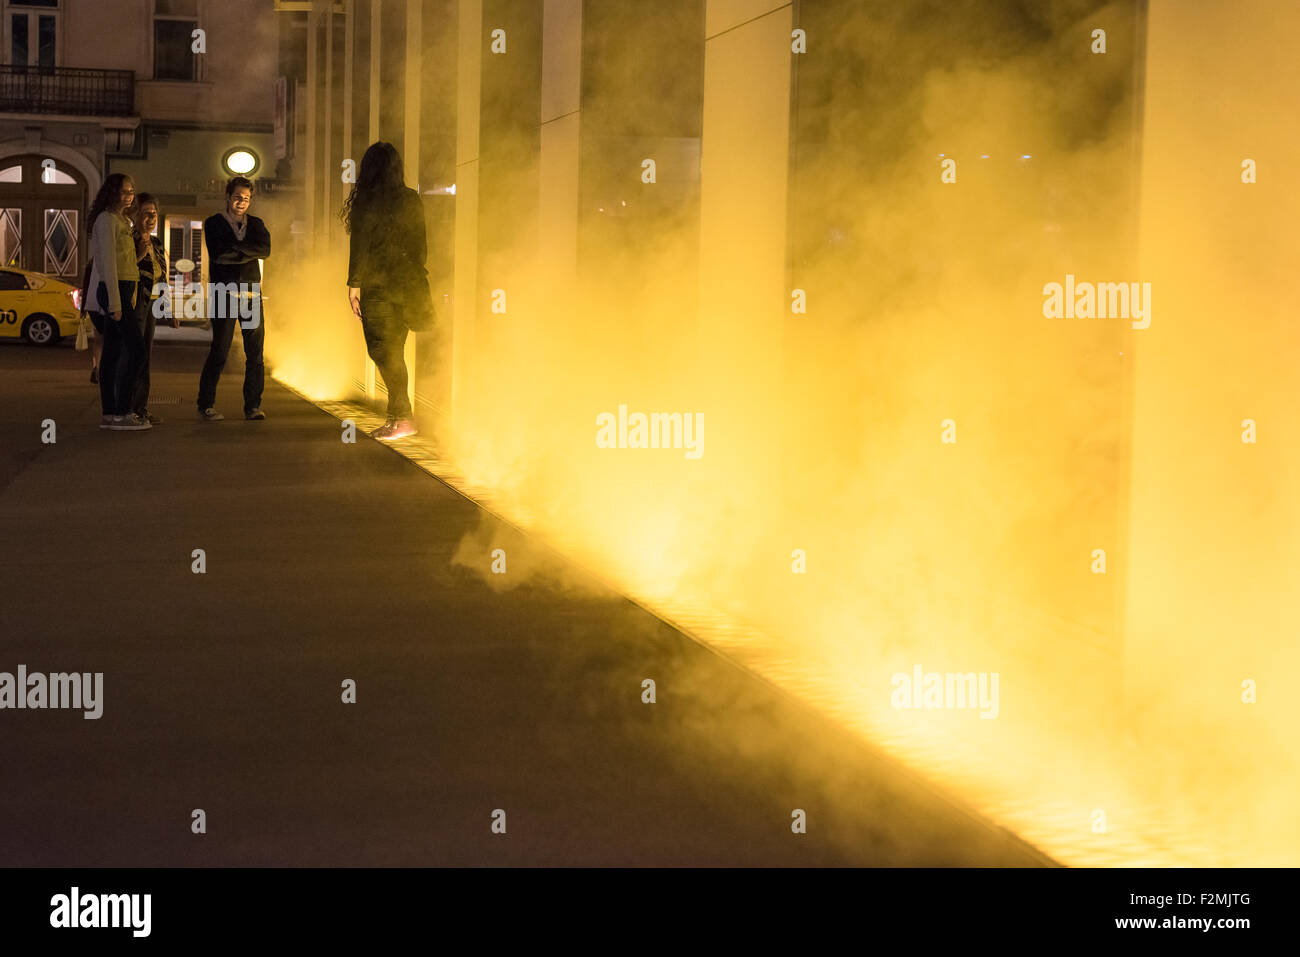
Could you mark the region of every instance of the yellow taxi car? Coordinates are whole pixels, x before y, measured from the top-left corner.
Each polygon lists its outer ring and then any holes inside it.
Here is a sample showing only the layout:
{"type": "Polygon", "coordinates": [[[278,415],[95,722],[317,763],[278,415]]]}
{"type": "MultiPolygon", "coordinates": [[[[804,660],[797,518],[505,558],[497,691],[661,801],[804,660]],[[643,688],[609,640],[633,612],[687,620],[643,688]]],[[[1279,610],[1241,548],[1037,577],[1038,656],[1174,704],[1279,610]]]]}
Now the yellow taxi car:
{"type": "Polygon", "coordinates": [[[0,268],[0,337],[20,337],[34,345],[55,345],[65,336],[75,336],[78,329],[81,290],[69,283],[43,274],[14,268],[0,268]]]}

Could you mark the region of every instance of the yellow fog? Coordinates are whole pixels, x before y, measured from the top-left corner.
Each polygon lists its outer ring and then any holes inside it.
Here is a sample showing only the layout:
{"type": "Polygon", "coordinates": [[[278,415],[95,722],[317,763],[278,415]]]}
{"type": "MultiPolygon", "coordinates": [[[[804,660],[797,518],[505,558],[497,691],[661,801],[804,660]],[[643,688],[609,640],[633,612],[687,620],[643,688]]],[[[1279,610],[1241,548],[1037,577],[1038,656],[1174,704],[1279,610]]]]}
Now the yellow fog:
{"type": "MultiPolygon", "coordinates": [[[[1294,588],[1300,563],[1300,450],[1294,418],[1296,325],[1282,306],[1295,259],[1297,132],[1287,119],[1300,87],[1290,49],[1300,37],[1300,13],[1267,4],[1150,4],[1143,104],[1123,92],[1128,60],[1091,53],[1091,30],[1104,25],[1115,43],[1138,43],[1129,5],[1064,4],[1047,40],[928,68],[927,25],[847,5],[830,50],[912,65],[907,83],[880,72],[859,89],[839,76],[812,110],[831,122],[783,127],[746,103],[783,95],[789,83],[730,83],[733,52],[777,62],[789,25],[737,36],[754,50],[706,47],[698,208],[645,219],[633,236],[597,223],[578,257],[555,245],[506,219],[479,218],[479,301],[461,305],[450,347],[444,329],[431,379],[454,380],[454,410],[433,437],[443,461],[494,509],[652,608],[889,750],[961,799],[1068,864],[1296,865],[1297,699],[1286,690],[1297,664],[1294,588]],[[1045,319],[1043,287],[1069,275],[1091,282],[1152,282],[1151,327],[1136,330],[1125,319],[1045,319]],[[996,718],[972,708],[899,708],[894,677],[919,667],[926,673],[998,675],[996,718]],[[679,413],[702,420],[698,459],[682,448],[600,448],[597,421],[629,413],[679,413]],[[504,261],[505,310],[493,312],[491,263],[504,261]],[[1240,182],[1243,158],[1259,160],[1259,183],[1240,182]],[[1259,422],[1257,443],[1242,443],[1242,419],[1259,422]],[[956,182],[942,182],[942,158],[956,160],[956,182]],[[804,290],[807,312],[792,312],[792,289],[804,290]],[[1128,134],[1140,104],[1140,152],[1128,134]],[[787,181],[786,149],[799,157],[787,181]]],[[[343,262],[322,257],[285,279],[269,344],[277,377],[316,399],[352,399],[364,385],[364,345],[343,297],[343,262]]],[[[632,169],[616,202],[645,203],[652,188],[632,169]]],[[[607,68],[635,72],[653,65],[629,59],[607,68]]]]}

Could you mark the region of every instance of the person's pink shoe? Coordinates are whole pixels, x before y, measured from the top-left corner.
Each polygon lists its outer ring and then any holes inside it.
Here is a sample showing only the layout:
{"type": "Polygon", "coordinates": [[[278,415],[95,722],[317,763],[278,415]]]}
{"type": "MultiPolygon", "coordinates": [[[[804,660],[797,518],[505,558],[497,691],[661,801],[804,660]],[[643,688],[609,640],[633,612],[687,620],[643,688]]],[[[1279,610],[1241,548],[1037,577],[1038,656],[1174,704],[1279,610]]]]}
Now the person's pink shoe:
{"type": "Polygon", "coordinates": [[[406,418],[399,419],[390,417],[385,424],[371,433],[371,437],[380,440],[395,440],[417,434],[417,428],[413,420],[406,418]]]}

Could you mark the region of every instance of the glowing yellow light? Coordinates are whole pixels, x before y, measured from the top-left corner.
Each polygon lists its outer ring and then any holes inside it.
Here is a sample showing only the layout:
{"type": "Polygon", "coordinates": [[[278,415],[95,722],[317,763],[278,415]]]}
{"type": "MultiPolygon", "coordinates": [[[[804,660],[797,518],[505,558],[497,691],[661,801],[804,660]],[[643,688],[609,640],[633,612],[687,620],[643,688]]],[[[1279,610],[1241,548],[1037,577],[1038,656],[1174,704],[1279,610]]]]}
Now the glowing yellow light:
{"type": "Polygon", "coordinates": [[[249,175],[258,168],[259,162],[257,155],[251,150],[244,148],[237,148],[227,152],[223,158],[223,166],[231,175],[249,175]]]}

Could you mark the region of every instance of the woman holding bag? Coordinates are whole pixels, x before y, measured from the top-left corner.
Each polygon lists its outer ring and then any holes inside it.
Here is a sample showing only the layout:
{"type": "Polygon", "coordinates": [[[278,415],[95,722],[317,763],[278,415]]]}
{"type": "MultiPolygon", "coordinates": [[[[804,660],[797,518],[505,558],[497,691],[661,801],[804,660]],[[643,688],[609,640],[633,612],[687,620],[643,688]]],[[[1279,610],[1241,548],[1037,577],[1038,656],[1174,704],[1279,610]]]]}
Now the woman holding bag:
{"type": "Polygon", "coordinates": [[[90,383],[99,385],[99,370],[103,347],[103,337],[96,330],[90,312],[90,283],[94,260],[88,256],[84,269],[80,300],[80,320],[76,344],[76,351],[91,351],[92,365],[90,376],[90,383]]]}
{"type": "Polygon", "coordinates": [[[408,396],[408,372],[403,354],[408,331],[425,331],[431,327],[433,310],[426,270],[426,226],[418,193],[405,187],[401,158],[391,143],[377,141],[366,150],[360,165],[357,180],[340,213],[350,237],[348,288],[351,311],[361,322],[368,353],[381,373],[388,395],[387,421],[371,434],[375,439],[395,440],[417,433],[408,396]]]}

